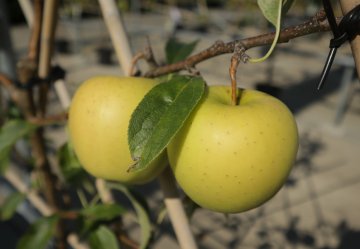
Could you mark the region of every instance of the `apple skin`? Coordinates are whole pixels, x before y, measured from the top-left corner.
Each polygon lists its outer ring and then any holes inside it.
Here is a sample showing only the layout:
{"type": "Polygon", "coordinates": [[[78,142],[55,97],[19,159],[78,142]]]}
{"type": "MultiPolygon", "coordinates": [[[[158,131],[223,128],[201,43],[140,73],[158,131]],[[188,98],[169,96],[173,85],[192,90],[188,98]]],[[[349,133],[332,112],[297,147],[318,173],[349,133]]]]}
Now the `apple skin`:
{"type": "Polygon", "coordinates": [[[271,96],[255,90],[238,90],[241,98],[238,106],[231,105],[231,91],[229,86],[210,86],[201,102],[188,119],[183,127],[172,140],[167,149],[169,161],[177,181],[187,195],[200,206],[214,211],[226,213],[236,213],[245,211],[259,206],[275,195],[285,182],[295,160],[298,148],[298,135],[297,126],[292,114],[282,102],[271,96]]]}
{"type": "Polygon", "coordinates": [[[75,152],[86,171],[97,177],[109,180],[115,180],[127,184],[142,184],[150,181],[156,177],[164,168],[167,164],[166,153],[162,153],[158,158],[145,169],[139,172],[127,172],[127,170],[134,162],[131,157],[129,149],[127,136],[128,126],[132,113],[147,92],[158,83],[155,80],[131,77],[99,76],[85,81],[77,90],[73,98],[69,113],[68,123],[70,138],[74,148],[75,152]]]}

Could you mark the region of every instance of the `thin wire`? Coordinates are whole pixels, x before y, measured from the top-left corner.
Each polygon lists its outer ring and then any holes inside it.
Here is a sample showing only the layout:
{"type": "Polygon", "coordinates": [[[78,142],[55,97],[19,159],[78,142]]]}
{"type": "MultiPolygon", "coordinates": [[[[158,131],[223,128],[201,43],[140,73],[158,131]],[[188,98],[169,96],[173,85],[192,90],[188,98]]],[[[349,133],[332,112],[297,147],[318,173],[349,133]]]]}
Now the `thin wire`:
{"type": "Polygon", "coordinates": [[[337,48],[331,48],[330,52],[329,53],[324,67],[322,72],[320,80],[318,84],[317,89],[318,90],[322,89],[323,86],[326,80],[332,65],[334,59],[337,51],[337,48]]]}
{"type": "Polygon", "coordinates": [[[320,80],[317,86],[317,89],[320,90],[323,86],[325,82],[332,65],[334,59],[336,55],[337,48],[341,46],[345,42],[352,39],[360,32],[360,5],[358,5],[346,14],[341,20],[339,25],[337,25],[333,10],[331,4],[329,0],[323,0],[323,3],[326,15],[334,36],[334,38],[330,40],[330,51],[323,69],[320,80]]]}

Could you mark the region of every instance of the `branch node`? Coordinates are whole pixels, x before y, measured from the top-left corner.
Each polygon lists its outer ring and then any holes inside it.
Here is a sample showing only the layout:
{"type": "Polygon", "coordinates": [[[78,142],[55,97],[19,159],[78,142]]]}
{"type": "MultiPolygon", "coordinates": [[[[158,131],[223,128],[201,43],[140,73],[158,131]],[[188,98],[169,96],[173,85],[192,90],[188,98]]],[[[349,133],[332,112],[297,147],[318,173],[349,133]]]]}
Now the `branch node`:
{"type": "Polygon", "coordinates": [[[155,59],[154,55],[150,41],[150,39],[147,35],[147,47],[145,49],[145,58],[147,62],[148,63],[150,68],[153,69],[159,66],[155,59]]]}
{"type": "Polygon", "coordinates": [[[246,54],[246,49],[244,45],[243,45],[241,41],[238,41],[235,43],[233,57],[236,57],[237,60],[243,62],[243,63],[247,63],[249,61],[250,57],[250,56],[246,54]]]}
{"type": "Polygon", "coordinates": [[[201,74],[199,70],[193,65],[189,65],[187,64],[186,63],[185,68],[190,74],[190,75],[195,76],[200,76],[201,74]]]}
{"type": "Polygon", "coordinates": [[[136,65],[138,61],[145,58],[145,53],[142,51],[138,52],[132,59],[129,73],[130,76],[135,76],[137,73],[136,65]]]}
{"type": "Polygon", "coordinates": [[[148,64],[150,68],[150,70],[152,70],[158,67],[158,64],[155,59],[153,51],[151,47],[150,41],[148,37],[147,38],[147,45],[144,50],[137,53],[133,58],[131,62],[131,65],[129,74],[130,76],[134,76],[138,75],[138,70],[136,69],[136,65],[140,59],[145,59],[148,64]]]}

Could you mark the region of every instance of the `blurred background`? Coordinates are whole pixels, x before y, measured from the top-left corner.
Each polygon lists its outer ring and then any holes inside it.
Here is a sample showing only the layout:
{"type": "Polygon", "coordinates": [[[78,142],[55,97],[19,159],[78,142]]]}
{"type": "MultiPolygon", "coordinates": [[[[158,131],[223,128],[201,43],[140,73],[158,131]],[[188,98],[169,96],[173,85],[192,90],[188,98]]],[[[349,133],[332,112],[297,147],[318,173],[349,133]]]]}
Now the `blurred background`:
{"type": "MultiPolygon", "coordinates": [[[[295,115],[300,131],[300,147],[298,158],[287,183],[275,197],[263,206],[248,212],[226,216],[197,208],[191,218],[192,227],[201,247],[210,249],[235,248],[252,248],[263,249],[278,248],[355,249],[360,248],[360,128],[360,85],[355,70],[350,48],[347,43],[340,48],[324,89],[317,92],[316,87],[329,49],[330,33],[321,33],[295,39],[287,43],[278,45],[271,57],[263,63],[240,65],[237,75],[240,87],[254,88],[271,93],[285,102],[295,115]]],[[[134,53],[143,50],[150,41],[156,60],[161,64],[165,63],[165,44],[171,37],[183,42],[198,42],[194,53],[204,50],[219,40],[226,42],[257,35],[274,30],[261,15],[255,1],[245,0],[206,0],[190,1],[118,0],[117,4],[123,18],[134,53]]],[[[85,79],[95,75],[123,75],[115,55],[107,29],[102,18],[100,9],[96,0],[62,0],[61,4],[54,51],[54,63],[60,65],[66,72],[67,87],[71,95],[85,79]]],[[[0,51],[0,71],[12,74],[11,64],[26,54],[30,32],[18,1],[0,0],[1,34],[0,51]],[[9,27],[10,43],[6,43],[6,26],[9,27]]],[[[0,244],[7,242],[7,246],[1,248],[13,248],[14,243],[24,232],[29,223],[37,219],[38,213],[27,203],[18,208],[18,213],[13,219],[0,223],[0,244]]],[[[228,70],[231,55],[227,54],[202,62],[196,67],[209,84],[230,84],[228,70]]],[[[297,1],[284,19],[284,26],[294,25],[307,20],[321,8],[320,1],[297,1]]],[[[156,230],[153,248],[179,248],[169,222],[166,218],[156,230]]],[[[156,182],[137,188],[144,193],[151,209],[158,211],[162,208],[162,195],[156,182]]],[[[68,139],[64,128],[55,128],[47,131],[47,137],[55,150],[68,139]]],[[[0,203],[13,189],[5,180],[0,179],[0,203]]],[[[51,111],[61,110],[54,90],[51,94],[51,111]]],[[[266,52],[268,47],[248,50],[249,56],[258,57],[266,52]]],[[[135,239],[139,231],[131,220],[124,220],[135,239]]],[[[140,71],[147,72],[146,63],[139,62],[140,71]]],[[[341,14],[335,1],[336,14],[341,14]]]]}

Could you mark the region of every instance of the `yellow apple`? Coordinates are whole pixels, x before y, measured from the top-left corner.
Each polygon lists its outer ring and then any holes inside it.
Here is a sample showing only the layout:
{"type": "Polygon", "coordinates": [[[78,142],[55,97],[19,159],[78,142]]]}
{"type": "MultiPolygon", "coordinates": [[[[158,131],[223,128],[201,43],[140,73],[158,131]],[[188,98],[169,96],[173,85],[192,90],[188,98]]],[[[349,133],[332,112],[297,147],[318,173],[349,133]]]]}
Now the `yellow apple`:
{"type": "Polygon", "coordinates": [[[215,211],[227,213],[236,213],[248,210],[259,206],[274,196],[284,183],[293,165],[298,150],[298,135],[297,126],[292,114],[282,102],[271,96],[255,90],[239,90],[240,101],[238,105],[231,105],[230,87],[222,86],[210,86],[203,100],[191,115],[184,126],[173,139],[167,148],[170,165],[179,184],[187,195],[202,207],[215,211]]]}
{"type": "Polygon", "coordinates": [[[73,144],[75,152],[83,166],[89,173],[97,177],[106,179],[119,181],[128,184],[141,184],[151,180],[160,173],[162,169],[166,166],[167,162],[165,153],[161,154],[158,158],[145,169],[139,172],[127,172],[127,170],[134,162],[131,157],[128,145],[127,134],[129,122],[132,113],[147,92],[158,83],[154,80],[142,78],[127,77],[99,76],[90,79],[84,82],[75,93],[70,108],[68,121],[70,138],[73,144]]]}

